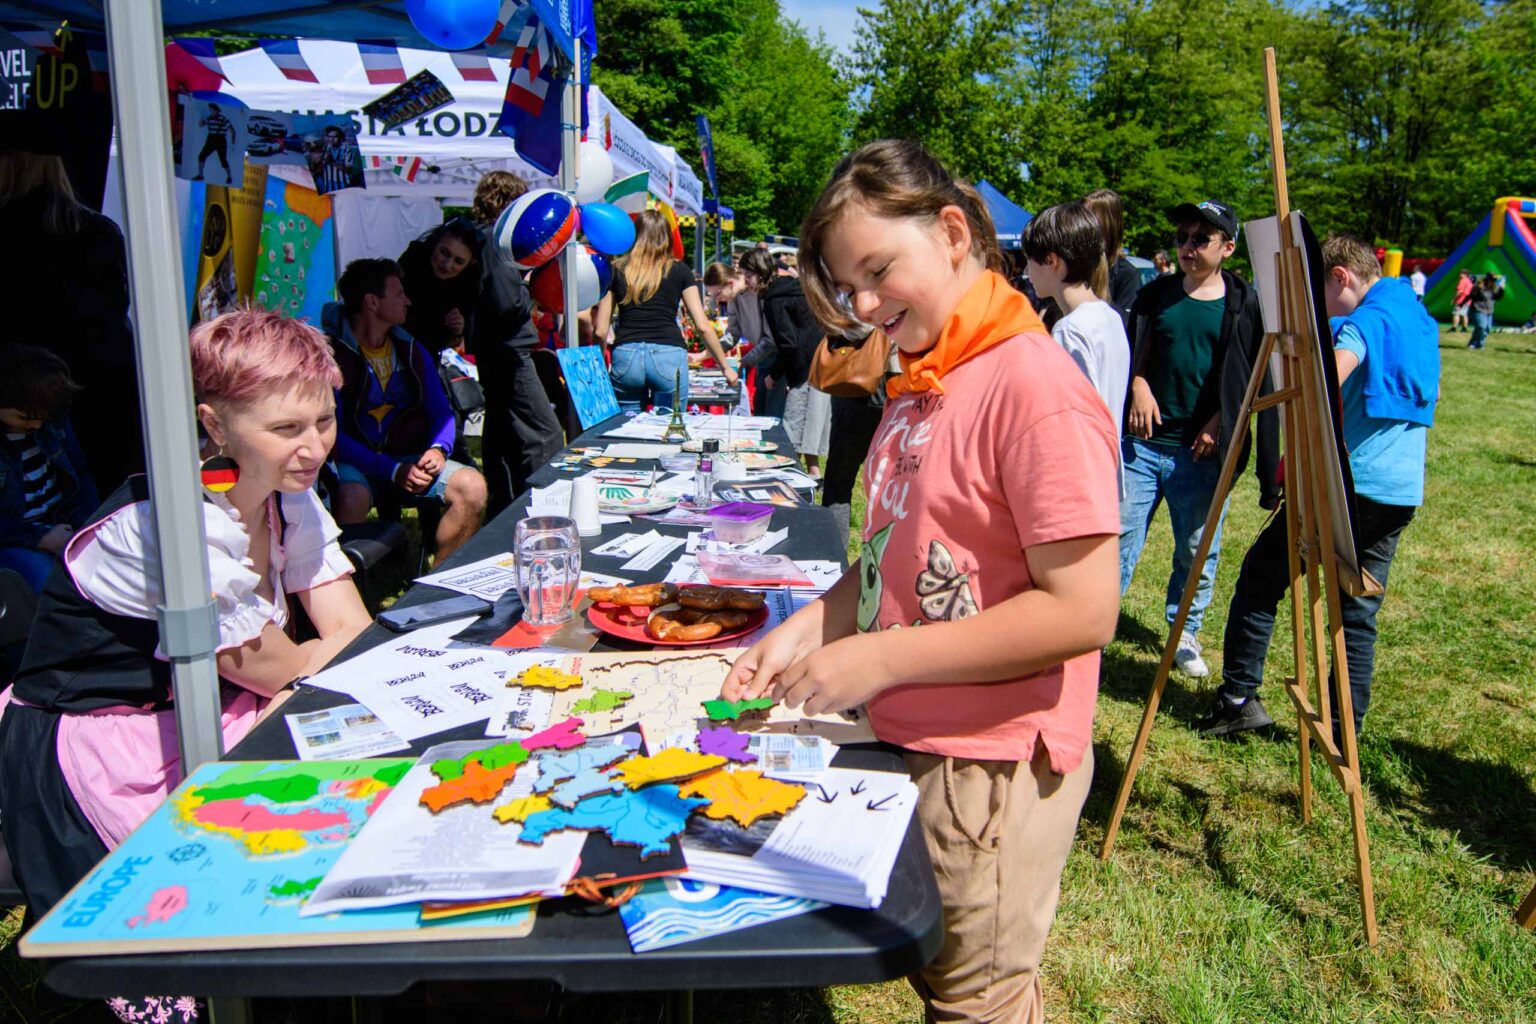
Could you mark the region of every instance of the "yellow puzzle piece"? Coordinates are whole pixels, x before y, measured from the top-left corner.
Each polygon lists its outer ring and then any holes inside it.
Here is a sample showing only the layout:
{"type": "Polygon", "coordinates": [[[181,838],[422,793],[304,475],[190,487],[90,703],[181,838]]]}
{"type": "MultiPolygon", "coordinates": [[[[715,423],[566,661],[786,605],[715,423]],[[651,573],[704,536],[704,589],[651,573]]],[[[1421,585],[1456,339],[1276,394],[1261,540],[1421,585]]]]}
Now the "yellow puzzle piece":
{"type": "Polygon", "coordinates": [[[566,673],[554,668],[545,666],[531,666],[516,677],[515,683],[524,687],[557,690],[564,690],[582,685],[584,679],[579,675],[566,673]]]}
{"type": "Polygon", "coordinates": [[[706,817],[718,820],[730,818],[748,828],[761,817],[785,813],[794,808],[805,795],[805,789],[801,786],[766,778],[758,770],[718,771],[684,783],[680,788],[680,797],[698,796],[712,801],[702,812],[706,817]]]}
{"type": "Polygon", "coordinates": [[[535,794],[514,800],[493,810],[493,815],[499,823],[506,824],[514,821],[521,823],[533,814],[552,809],[553,804],[547,795],[535,794]]]}
{"type": "Polygon", "coordinates": [[[631,789],[636,789],[645,784],[683,779],[716,769],[725,764],[727,759],[721,756],[700,754],[680,748],[665,748],[652,757],[637,756],[620,763],[615,769],[617,777],[631,789]]]}

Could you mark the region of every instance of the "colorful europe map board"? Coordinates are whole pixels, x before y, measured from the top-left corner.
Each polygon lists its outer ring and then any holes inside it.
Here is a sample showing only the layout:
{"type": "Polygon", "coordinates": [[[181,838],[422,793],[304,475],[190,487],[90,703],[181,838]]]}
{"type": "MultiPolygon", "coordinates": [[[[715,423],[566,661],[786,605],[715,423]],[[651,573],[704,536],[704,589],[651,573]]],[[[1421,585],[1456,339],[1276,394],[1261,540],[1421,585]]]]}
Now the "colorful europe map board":
{"type": "Polygon", "coordinates": [[[608,370],[604,362],[601,346],[591,345],[574,348],[562,347],[556,351],[572,402],[583,430],[589,429],[596,424],[619,414],[620,410],[608,370]]]}
{"type": "Polygon", "coordinates": [[[267,182],[253,295],[257,305],[320,326],[322,307],[333,298],[336,283],[334,225],[330,198],[305,187],[271,176],[267,182]]]}
{"type": "Polygon", "coordinates": [[[215,763],[202,766],[139,828],[39,922],[19,945],[24,956],[49,957],[458,939],[519,937],[531,930],[533,916],[527,908],[513,908],[469,920],[422,927],[417,906],[300,918],[299,908],[359,829],[415,761],[411,758],[348,761],[215,763]]]}

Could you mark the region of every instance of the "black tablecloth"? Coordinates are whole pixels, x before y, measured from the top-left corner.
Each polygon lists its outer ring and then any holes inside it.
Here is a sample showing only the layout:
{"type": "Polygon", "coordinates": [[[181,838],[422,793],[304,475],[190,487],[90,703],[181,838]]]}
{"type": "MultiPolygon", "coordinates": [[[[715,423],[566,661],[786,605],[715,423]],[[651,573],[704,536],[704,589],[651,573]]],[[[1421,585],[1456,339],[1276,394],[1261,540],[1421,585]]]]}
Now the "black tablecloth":
{"type": "MultiPolygon", "coordinates": [[[[633,954],[617,912],[598,912],[573,898],[541,904],[532,935],[519,940],[434,942],[67,959],[53,963],[47,978],[49,985],[75,997],[109,997],[126,992],[191,992],[214,996],[390,995],[421,981],[445,979],[547,979],[573,991],[621,991],[809,986],[881,981],[906,975],[931,959],[942,940],[940,904],[927,853],[914,824],[908,831],[881,908],[873,911],[835,908],[640,955],[633,954]]],[[[225,757],[235,760],[294,759],[297,753],[282,716],[352,702],[346,695],[301,685],[277,715],[263,723],[225,757]]],[[[845,559],[831,512],[808,506],[775,511],[770,529],[789,528],[788,539],[774,550],[798,558],[845,559]]],[[[529,496],[525,494],[442,565],[446,569],[510,551],[514,524],[524,516],[529,496]]],[[[904,771],[898,752],[882,746],[843,747],[834,764],[875,770],[904,771]]],[[[430,735],[411,744],[413,756],[445,741],[484,738],[483,723],[430,735]]],[[[340,656],[338,663],[395,635],[375,624],[340,656]]],[[[418,583],[399,599],[400,608],[444,597],[450,592],[418,583]]],[[[573,440],[572,447],[598,445],[602,432],[624,421],[618,416],[573,440]]],[[[637,527],[618,523],[583,541],[586,550],[637,527]]],[[[550,465],[533,475],[534,487],[577,475],[550,465]]],[[[665,563],[647,572],[623,571],[639,583],[663,578],[669,566],[665,563]]],[[[684,536],[687,528],[649,523],[644,528],[684,536]]],[[[780,427],[764,436],[791,450],[780,427]]]]}

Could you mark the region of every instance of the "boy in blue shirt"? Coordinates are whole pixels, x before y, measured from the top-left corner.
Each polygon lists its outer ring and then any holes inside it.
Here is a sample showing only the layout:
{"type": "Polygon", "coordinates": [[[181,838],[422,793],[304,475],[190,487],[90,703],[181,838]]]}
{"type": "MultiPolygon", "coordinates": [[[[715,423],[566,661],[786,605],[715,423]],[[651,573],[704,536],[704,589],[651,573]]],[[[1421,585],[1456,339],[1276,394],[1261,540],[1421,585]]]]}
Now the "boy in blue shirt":
{"type": "MultiPolygon", "coordinates": [[[[1355,237],[1335,235],[1322,245],[1327,307],[1335,330],[1335,358],[1341,384],[1344,431],[1356,491],[1358,566],[1381,583],[1382,593],[1367,598],[1341,594],[1343,625],[1357,736],[1370,700],[1377,616],[1384,599],[1390,566],[1402,533],[1423,501],[1426,440],[1438,396],[1440,365],[1437,327],[1405,280],[1382,277],[1373,250],[1355,237]]],[[[1229,613],[1224,640],[1223,681],[1209,715],[1196,726],[1205,735],[1220,736],[1270,725],[1273,721],[1257,696],[1279,601],[1290,585],[1285,517],[1276,516],[1258,537],[1244,559],[1229,613]]]]}

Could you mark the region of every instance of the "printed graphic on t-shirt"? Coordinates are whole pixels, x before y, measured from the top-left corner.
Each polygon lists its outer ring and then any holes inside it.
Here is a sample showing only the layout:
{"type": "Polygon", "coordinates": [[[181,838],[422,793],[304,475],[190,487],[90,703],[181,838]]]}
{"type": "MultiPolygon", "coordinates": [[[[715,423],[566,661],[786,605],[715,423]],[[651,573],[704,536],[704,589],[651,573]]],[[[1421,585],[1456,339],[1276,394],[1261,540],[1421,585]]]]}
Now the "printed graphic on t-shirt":
{"type": "MultiPolygon", "coordinates": [[[[887,583],[900,587],[908,585],[904,580],[887,580],[883,562],[896,522],[907,519],[911,484],[922,468],[926,446],[932,435],[928,418],[942,408],[944,396],[935,392],[919,395],[884,427],[872,450],[881,452],[869,490],[870,522],[887,517],[891,520],[869,537],[860,556],[861,590],[857,616],[858,628],[867,632],[879,629],[880,607],[887,583]],[[921,419],[915,426],[908,417],[909,413],[921,419]]],[[[922,615],[912,623],[953,621],[978,614],[979,608],[971,586],[971,572],[962,570],[944,540],[928,538],[926,564],[911,582],[922,615]]]]}

